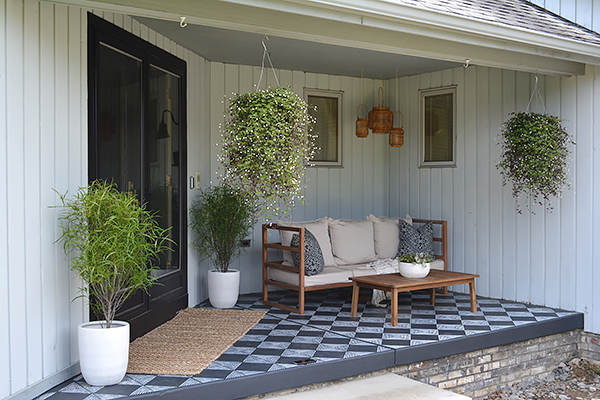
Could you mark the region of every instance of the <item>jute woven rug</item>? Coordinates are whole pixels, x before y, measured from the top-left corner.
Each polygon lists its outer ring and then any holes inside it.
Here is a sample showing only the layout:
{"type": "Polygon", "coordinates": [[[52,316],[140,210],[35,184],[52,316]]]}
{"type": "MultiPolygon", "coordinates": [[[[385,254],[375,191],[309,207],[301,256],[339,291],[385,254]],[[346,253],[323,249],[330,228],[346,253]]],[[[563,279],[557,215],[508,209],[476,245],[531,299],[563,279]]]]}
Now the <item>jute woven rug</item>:
{"type": "Polygon", "coordinates": [[[129,356],[128,373],[141,374],[192,375],[198,374],[209,365],[261,320],[267,311],[241,310],[222,310],[187,308],[170,321],[158,327],[130,344],[129,356]]]}

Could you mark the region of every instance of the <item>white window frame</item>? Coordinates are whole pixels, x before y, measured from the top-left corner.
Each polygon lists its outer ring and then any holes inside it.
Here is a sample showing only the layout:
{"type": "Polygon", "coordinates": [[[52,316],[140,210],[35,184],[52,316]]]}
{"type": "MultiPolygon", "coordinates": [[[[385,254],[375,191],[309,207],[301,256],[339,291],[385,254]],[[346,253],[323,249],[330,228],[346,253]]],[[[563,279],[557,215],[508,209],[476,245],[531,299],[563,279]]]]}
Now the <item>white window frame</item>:
{"type": "Polygon", "coordinates": [[[420,90],[419,93],[419,163],[419,168],[442,167],[456,167],[457,117],[456,85],[455,85],[431,89],[420,90]],[[445,94],[452,94],[453,100],[452,148],[451,152],[452,156],[452,161],[425,161],[425,99],[430,96],[442,95],[445,94]]]}
{"type": "Polygon", "coordinates": [[[338,98],[338,110],[337,139],[337,161],[318,161],[310,160],[308,164],[309,166],[318,167],[322,167],[339,168],[343,167],[342,156],[343,153],[342,148],[342,138],[344,118],[343,119],[344,102],[343,104],[344,96],[344,91],[339,91],[309,88],[304,88],[304,100],[308,105],[308,97],[312,96],[330,98],[338,98]]]}

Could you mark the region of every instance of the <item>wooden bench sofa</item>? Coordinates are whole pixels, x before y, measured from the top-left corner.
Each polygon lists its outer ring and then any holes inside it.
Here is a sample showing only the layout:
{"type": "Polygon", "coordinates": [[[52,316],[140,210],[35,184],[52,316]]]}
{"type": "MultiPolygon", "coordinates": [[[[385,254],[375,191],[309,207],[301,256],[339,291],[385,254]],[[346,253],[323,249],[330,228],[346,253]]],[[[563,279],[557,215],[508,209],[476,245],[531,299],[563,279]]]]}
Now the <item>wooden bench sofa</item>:
{"type": "MultiPolygon", "coordinates": [[[[298,226],[289,226],[280,224],[262,224],[263,301],[265,305],[276,307],[288,311],[304,314],[306,292],[326,289],[351,287],[352,283],[349,278],[355,276],[362,276],[376,274],[374,268],[364,268],[367,263],[344,265],[343,258],[336,258],[337,264],[327,266],[327,259],[323,271],[317,275],[311,276],[306,276],[304,267],[305,253],[305,228],[301,227],[302,223],[290,223],[298,226]],[[294,307],[269,300],[269,286],[298,291],[298,307],[294,307]],[[298,233],[300,241],[299,247],[293,247],[282,244],[284,235],[290,236],[298,233]],[[285,252],[299,252],[299,267],[295,267],[288,256],[286,262],[285,252]],[[274,250],[284,251],[284,260],[269,260],[275,252],[274,250]],[[269,232],[274,230],[279,231],[279,241],[269,242],[269,232]]],[[[434,245],[436,261],[432,265],[432,269],[448,270],[447,235],[447,221],[420,219],[412,219],[412,224],[417,227],[430,222],[434,224],[434,245]]],[[[371,218],[375,227],[373,231],[377,236],[377,227],[382,217],[369,216],[364,220],[356,221],[361,222],[371,218]]],[[[355,222],[350,220],[333,220],[329,218],[329,228],[338,221],[345,221],[349,224],[355,222]]],[[[374,252],[376,256],[372,261],[383,257],[378,257],[380,253],[384,254],[385,250],[374,252]]],[[[334,231],[327,231],[332,235],[331,240],[335,243],[334,231]]],[[[334,257],[336,250],[333,244],[332,251],[334,257]]],[[[394,249],[387,249],[388,258],[390,253],[394,249]]],[[[447,288],[443,288],[442,292],[447,294],[447,288]]],[[[385,218],[385,222],[389,223],[390,218],[385,218]]],[[[280,259],[282,253],[277,252],[280,259]]],[[[367,243],[370,241],[366,240],[361,242],[367,243]]],[[[322,251],[326,253],[327,247],[322,251]]],[[[377,241],[374,248],[377,249],[377,241]]],[[[325,243],[325,247],[331,243],[325,243]]]]}

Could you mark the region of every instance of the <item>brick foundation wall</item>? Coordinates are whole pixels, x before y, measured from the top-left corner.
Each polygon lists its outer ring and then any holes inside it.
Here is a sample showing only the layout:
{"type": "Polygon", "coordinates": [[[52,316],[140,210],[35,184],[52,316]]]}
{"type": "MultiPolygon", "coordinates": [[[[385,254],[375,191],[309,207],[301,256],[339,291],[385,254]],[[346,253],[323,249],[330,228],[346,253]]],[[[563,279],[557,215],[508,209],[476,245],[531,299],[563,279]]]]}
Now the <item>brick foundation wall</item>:
{"type": "Polygon", "coordinates": [[[598,335],[586,332],[581,332],[581,338],[579,352],[580,357],[595,361],[600,364],[600,335],[598,335]]]}
{"type": "MultiPolygon", "coordinates": [[[[561,362],[566,362],[580,355],[579,351],[582,335],[581,331],[568,332],[490,348],[448,357],[392,368],[391,371],[406,377],[471,397],[475,400],[483,398],[488,394],[500,388],[507,387],[514,383],[543,378],[550,373],[561,362]]],[[[595,342],[596,350],[598,350],[598,342],[595,342]]]]}

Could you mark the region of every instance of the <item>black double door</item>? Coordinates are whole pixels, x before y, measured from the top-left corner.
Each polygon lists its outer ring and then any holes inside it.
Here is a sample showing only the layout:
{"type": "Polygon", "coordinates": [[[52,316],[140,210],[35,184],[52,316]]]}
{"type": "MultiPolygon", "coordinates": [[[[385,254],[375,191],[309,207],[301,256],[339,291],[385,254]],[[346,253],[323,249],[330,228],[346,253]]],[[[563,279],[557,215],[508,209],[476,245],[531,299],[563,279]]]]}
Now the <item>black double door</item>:
{"type": "Polygon", "coordinates": [[[186,191],[186,62],[93,15],[88,14],[89,108],[89,180],[102,179],[114,182],[120,190],[135,194],[148,209],[154,211],[161,227],[170,228],[171,250],[155,261],[154,271],[158,284],[151,287],[148,292],[139,291],[122,306],[115,318],[130,322],[132,340],[169,319],[188,304],[187,284],[186,191]]]}

